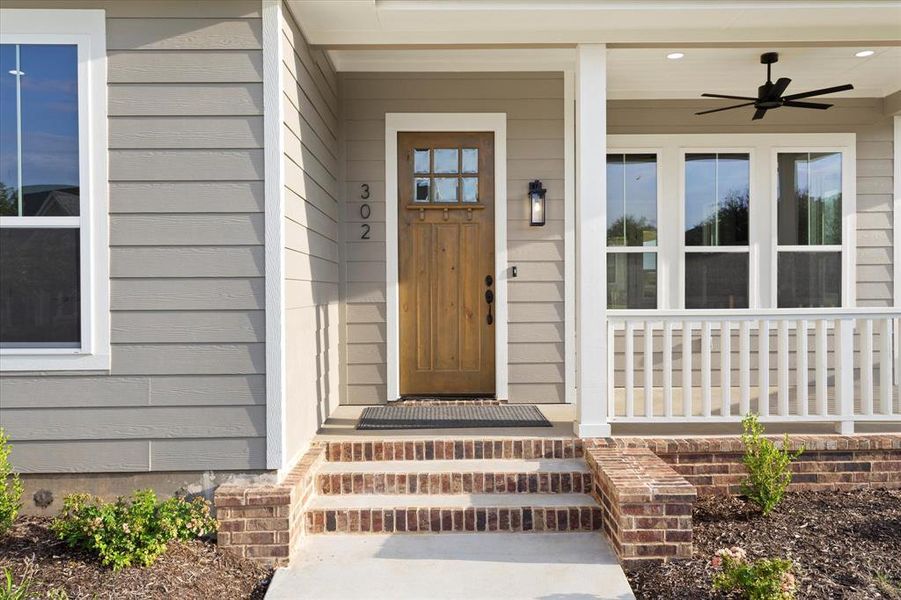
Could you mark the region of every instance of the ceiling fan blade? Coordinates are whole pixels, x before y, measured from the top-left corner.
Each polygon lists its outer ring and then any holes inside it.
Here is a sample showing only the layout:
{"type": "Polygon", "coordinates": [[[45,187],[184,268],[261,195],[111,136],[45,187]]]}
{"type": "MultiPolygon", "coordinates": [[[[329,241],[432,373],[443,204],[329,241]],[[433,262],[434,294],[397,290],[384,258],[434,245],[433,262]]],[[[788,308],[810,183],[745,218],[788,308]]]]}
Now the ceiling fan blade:
{"type": "Polygon", "coordinates": [[[754,104],[754,102],[749,102],[715,109],[707,110],[695,113],[697,115],[701,115],[713,113],[728,110],[734,109],[742,107],[750,106],[754,104]]]}
{"type": "Polygon", "coordinates": [[[791,82],[791,78],[779,78],[775,83],[773,87],[770,91],[770,98],[780,98],[788,86],[791,82]]]}
{"type": "Polygon", "coordinates": [[[783,100],[790,101],[815,96],[835,93],[854,89],[852,84],[843,85],[800,93],[786,96],[783,97],[783,100]]]}
{"type": "Polygon", "coordinates": [[[752,120],[758,120],[763,118],[766,113],[768,109],[762,108],[760,108],[756,110],[754,116],[753,114],[752,120]]]}
{"type": "Polygon", "coordinates": [[[730,99],[740,100],[755,101],[758,99],[754,97],[739,96],[718,94],[702,93],[701,96],[704,97],[730,99]]]}
{"type": "Polygon", "coordinates": [[[833,106],[832,104],[822,103],[803,102],[793,101],[785,101],[782,106],[793,107],[815,109],[825,110],[833,106]]]}

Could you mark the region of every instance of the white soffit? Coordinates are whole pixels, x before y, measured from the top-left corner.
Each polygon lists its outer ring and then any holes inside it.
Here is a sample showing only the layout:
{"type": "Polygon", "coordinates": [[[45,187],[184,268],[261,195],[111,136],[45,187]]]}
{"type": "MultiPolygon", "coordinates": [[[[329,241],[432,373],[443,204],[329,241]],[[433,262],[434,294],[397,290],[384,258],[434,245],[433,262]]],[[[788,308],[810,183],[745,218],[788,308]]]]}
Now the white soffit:
{"type": "Polygon", "coordinates": [[[898,41],[901,37],[901,2],[889,0],[579,0],[286,0],[298,17],[310,42],[321,45],[468,44],[670,43],[701,42],[747,43],[760,42],[898,41]]]}

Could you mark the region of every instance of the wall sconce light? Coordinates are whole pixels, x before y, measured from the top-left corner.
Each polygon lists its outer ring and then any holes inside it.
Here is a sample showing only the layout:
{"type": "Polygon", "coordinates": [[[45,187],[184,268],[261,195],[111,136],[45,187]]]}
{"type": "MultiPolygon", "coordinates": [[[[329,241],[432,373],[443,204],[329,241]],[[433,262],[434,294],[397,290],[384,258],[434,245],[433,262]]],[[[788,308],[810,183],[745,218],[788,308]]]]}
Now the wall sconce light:
{"type": "Polygon", "coordinates": [[[540,180],[534,180],[529,183],[530,226],[544,226],[546,219],[545,201],[546,199],[546,189],[543,188],[540,180]]]}

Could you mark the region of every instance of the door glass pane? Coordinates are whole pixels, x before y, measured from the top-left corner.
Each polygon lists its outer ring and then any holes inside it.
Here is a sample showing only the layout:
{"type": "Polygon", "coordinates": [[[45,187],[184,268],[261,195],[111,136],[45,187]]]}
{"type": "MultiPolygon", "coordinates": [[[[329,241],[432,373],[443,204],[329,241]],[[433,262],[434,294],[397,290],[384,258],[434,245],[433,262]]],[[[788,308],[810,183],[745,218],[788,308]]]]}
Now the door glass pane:
{"type": "Polygon", "coordinates": [[[430,199],[430,179],[426,177],[427,178],[414,178],[414,197],[416,202],[428,202],[430,199]]]}
{"type": "Polygon", "coordinates": [[[656,156],[652,154],[609,154],[607,158],[607,243],[611,246],[656,246],[657,236],[657,175],[656,156]]]}
{"type": "Polygon", "coordinates": [[[478,149],[471,149],[467,148],[462,150],[462,157],[463,173],[478,173],[478,149]]]}
{"type": "Polygon", "coordinates": [[[841,303],[841,275],[842,277],[841,252],[778,252],[778,269],[777,300],[779,308],[840,307],[841,303]]]}
{"type": "Polygon", "coordinates": [[[80,265],[79,231],[75,229],[46,229],[4,228],[0,231],[0,347],[78,347],[80,343],[80,265]]]}
{"type": "Polygon", "coordinates": [[[430,161],[430,151],[427,149],[416,149],[414,152],[414,172],[418,174],[425,174],[429,173],[431,168],[430,161]]]}
{"type": "Polygon", "coordinates": [[[462,198],[463,202],[478,202],[478,177],[464,177],[462,180],[462,198]]]}
{"type": "Polygon", "coordinates": [[[693,253],[685,253],[685,308],[690,309],[708,308],[713,309],[749,308],[749,261],[747,253],[693,253]]]}
{"type": "Polygon", "coordinates": [[[691,246],[706,246],[747,245],[749,241],[749,194],[750,187],[749,164],[749,154],[703,154],[687,154],[685,158],[685,244],[691,246]]]}
{"type": "Polygon", "coordinates": [[[434,149],[434,173],[448,174],[457,173],[459,166],[459,158],[457,149],[434,149]]]}
{"type": "Polygon", "coordinates": [[[778,174],[778,244],[783,245],[841,245],[842,153],[779,153],[777,158],[778,174]]]}
{"type": "Polygon", "coordinates": [[[607,290],[608,308],[615,309],[655,309],[657,305],[657,257],[655,252],[631,252],[627,253],[607,253],[607,290]]]}
{"type": "Polygon", "coordinates": [[[441,202],[456,203],[458,200],[457,192],[458,182],[458,178],[434,178],[434,196],[433,200],[436,202],[441,202]]]}
{"type": "Polygon", "coordinates": [[[77,51],[76,45],[26,45],[4,44],[0,50],[0,61],[3,67],[0,73],[0,142],[3,155],[0,159],[0,181],[4,186],[0,193],[4,214],[20,214],[24,216],[77,216],[79,212],[79,173],[77,51]],[[10,195],[15,199],[15,211],[10,211],[10,195]],[[18,201],[21,186],[21,207],[18,201]]]}

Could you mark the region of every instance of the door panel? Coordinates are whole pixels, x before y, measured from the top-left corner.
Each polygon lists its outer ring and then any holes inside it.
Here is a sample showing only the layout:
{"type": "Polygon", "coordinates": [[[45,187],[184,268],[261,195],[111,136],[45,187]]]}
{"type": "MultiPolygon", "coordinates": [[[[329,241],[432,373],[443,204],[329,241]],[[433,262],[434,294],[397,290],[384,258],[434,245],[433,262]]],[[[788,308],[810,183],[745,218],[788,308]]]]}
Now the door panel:
{"type": "Polygon", "coordinates": [[[494,292],[494,165],[492,133],[401,133],[398,137],[399,226],[400,378],[400,395],[474,394],[491,396],[495,391],[495,358],[493,308],[487,301],[485,291],[494,292]]]}

